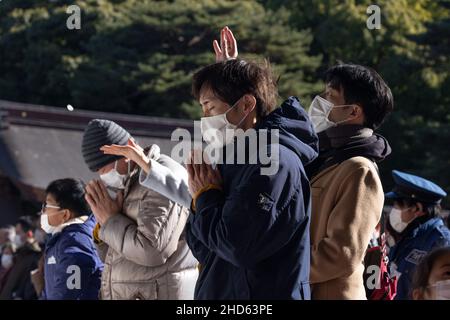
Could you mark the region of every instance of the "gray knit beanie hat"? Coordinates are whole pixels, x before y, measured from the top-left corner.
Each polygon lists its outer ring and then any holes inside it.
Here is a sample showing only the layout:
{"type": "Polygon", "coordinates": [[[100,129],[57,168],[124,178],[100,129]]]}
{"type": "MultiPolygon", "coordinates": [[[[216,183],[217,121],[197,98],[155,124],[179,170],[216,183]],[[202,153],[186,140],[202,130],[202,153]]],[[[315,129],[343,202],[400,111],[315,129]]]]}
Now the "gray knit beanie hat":
{"type": "Polygon", "coordinates": [[[94,172],[111,163],[122,158],[121,156],[109,155],[103,153],[100,149],[102,146],[114,144],[121,145],[126,145],[131,135],[123,128],[114,122],[112,121],[101,119],[95,119],[90,121],[83,134],[82,149],[83,158],[90,170],[94,172]]]}

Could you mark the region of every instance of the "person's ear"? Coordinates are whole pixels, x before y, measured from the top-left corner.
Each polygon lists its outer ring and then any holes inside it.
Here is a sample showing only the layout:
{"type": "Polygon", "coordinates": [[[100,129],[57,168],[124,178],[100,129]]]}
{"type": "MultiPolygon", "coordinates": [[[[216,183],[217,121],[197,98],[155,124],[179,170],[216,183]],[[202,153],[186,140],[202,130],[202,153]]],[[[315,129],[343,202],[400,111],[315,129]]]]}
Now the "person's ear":
{"type": "Polygon", "coordinates": [[[416,216],[421,216],[425,214],[424,209],[424,207],[422,203],[418,202],[416,202],[414,208],[415,206],[415,212],[416,216]]]}
{"type": "Polygon", "coordinates": [[[247,114],[251,112],[256,106],[256,98],[252,95],[249,94],[245,95],[243,100],[244,102],[244,108],[243,110],[245,114],[247,114]]]}
{"type": "Polygon", "coordinates": [[[354,104],[352,108],[352,111],[350,115],[354,117],[356,119],[363,116],[363,110],[361,106],[357,104],[354,104]]]}
{"type": "Polygon", "coordinates": [[[65,209],[63,210],[64,214],[63,212],[63,217],[64,223],[71,219],[72,218],[71,211],[67,209],[65,209]]]}

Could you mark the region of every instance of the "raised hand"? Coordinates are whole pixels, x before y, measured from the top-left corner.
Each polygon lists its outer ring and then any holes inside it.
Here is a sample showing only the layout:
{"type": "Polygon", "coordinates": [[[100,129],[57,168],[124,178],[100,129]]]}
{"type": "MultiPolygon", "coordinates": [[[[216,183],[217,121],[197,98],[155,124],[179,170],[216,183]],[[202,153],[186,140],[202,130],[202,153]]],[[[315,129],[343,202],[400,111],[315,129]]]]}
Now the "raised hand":
{"type": "Polygon", "coordinates": [[[106,145],[101,147],[100,150],[105,154],[121,156],[125,157],[130,160],[136,163],[140,167],[147,173],[148,173],[150,169],[149,165],[150,161],[148,157],[145,155],[144,150],[131,139],[129,139],[128,144],[124,146],[118,145],[106,145]]]}
{"type": "Polygon", "coordinates": [[[221,31],[220,42],[220,46],[217,40],[213,40],[213,47],[215,52],[216,58],[216,62],[220,62],[238,58],[238,53],[237,42],[231,30],[226,26],[221,31]]]}

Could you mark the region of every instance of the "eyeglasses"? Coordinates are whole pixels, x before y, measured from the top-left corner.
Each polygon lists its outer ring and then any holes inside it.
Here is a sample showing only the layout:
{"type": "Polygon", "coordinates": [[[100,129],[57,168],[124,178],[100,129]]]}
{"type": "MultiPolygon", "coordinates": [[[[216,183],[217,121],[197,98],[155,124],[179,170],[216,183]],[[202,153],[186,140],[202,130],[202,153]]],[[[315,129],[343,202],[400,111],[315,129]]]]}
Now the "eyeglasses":
{"type": "Polygon", "coordinates": [[[50,205],[45,202],[42,205],[41,212],[45,212],[46,208],[61,209],[61,207],[57,206],[50,205]]]}

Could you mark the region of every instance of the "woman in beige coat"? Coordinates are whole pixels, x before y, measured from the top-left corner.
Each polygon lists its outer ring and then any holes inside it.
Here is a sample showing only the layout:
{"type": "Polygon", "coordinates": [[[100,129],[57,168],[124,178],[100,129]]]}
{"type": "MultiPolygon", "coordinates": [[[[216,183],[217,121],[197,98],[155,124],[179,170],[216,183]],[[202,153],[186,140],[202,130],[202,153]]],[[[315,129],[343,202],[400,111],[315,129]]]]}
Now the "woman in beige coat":
{"type": "MultiPolygon", "coordinates": [[[[99,148],[106,144],[127,145],[130,134],[113,122],[105,120],[94,120],[89,123],[83,138],[83,154],[86,162],[92,171],[98,172],[103,182],[91,181],[87,188],[87,199],[96,217],[98,224],[94,232],[94,237],[97,243],[99,254],[104,263],[101,287],[101,299],[193,299],[194,288],[198,276],[197,263],[187,245],[184,235],[184,230],[188,213],[187,209],[175,203],[158,193],[140,185],[139,180],[140,169],[134,163],[123,158],[104,154],[99,148]],[[103,183],[118,192],[116,200],[112,200],[103,183]]],[[[152,159],[166,166],[168,157],[154,152],[152,159]]]]}

